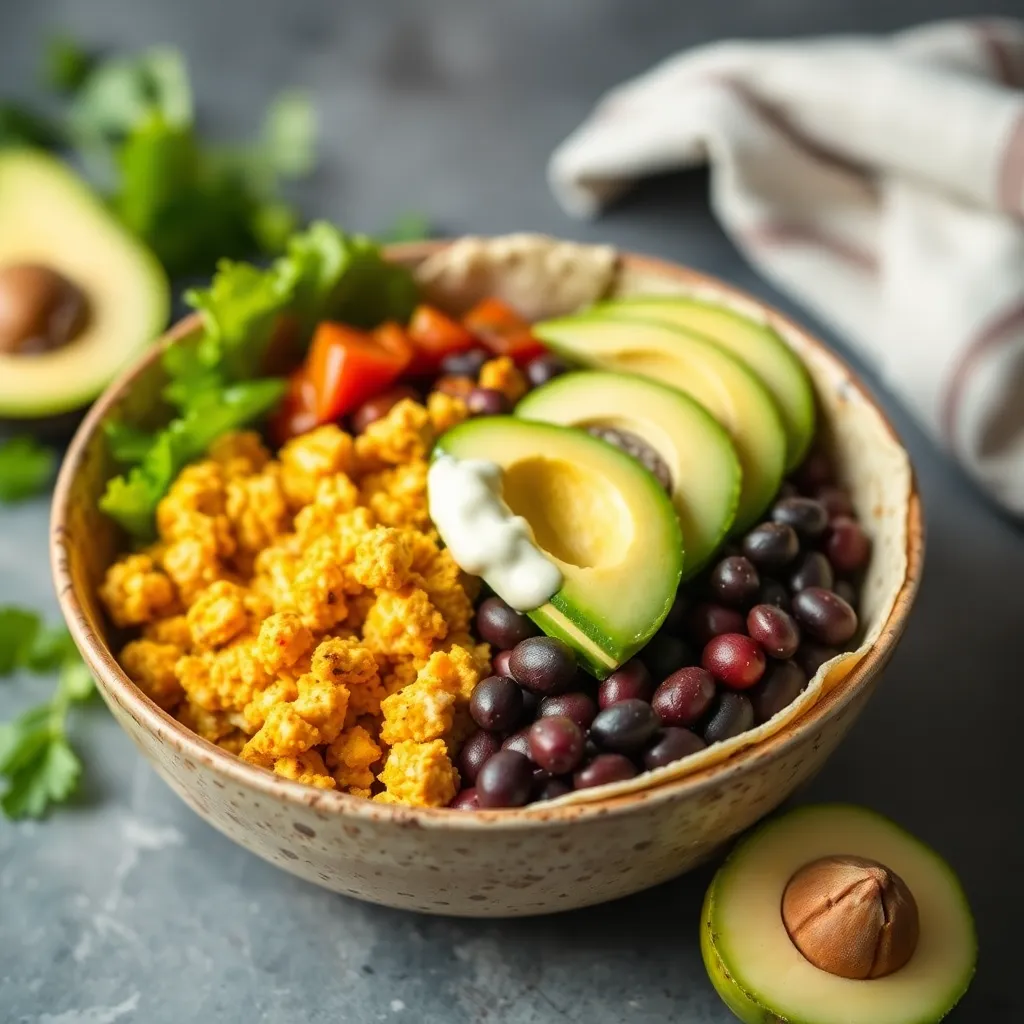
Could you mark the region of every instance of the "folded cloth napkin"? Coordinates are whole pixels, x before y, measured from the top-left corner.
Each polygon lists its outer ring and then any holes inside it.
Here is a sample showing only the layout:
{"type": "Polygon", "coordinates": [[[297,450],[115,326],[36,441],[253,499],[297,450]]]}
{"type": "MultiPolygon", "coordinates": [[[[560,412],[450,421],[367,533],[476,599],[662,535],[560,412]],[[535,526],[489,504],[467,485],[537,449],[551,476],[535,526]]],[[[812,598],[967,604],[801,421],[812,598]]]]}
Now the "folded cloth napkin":
{"type": "Polygon", "coordinates": [[[855,36],[793,42],[731,42],[711,44],[679,55],[607,94],[587,121],[555,151],[548,170],[552,188],[567,211],[591,217],[644,174],[710,163],[713,208],[727,231],[761,272],[856,345],[886,382],[989,492],[1012,513],[1024,514],[1024,91],[1024,22],[988,20],[937,23],[884,38],[855,36]]]}

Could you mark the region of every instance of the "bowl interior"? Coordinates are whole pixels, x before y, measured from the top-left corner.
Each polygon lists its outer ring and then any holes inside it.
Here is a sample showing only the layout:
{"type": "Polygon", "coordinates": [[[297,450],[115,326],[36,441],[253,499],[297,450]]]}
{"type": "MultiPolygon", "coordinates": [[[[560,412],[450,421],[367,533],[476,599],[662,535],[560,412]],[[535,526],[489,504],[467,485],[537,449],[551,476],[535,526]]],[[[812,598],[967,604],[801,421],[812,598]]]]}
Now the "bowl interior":
{"type": "MultiPolygon", "coordinates": [[[[606,247],[595,247],[592,295],[575,282],[546,307],[530,310],[536,316],[567,312],[604,295],[667,292],[703,292],[773,325],[800,354],[812,375],[821,406],[824,430],[875,543],[873,566],[862,598],[870,626],[863,648],[822,676],[815,694],[783,720],[712,748],[682,774],[664,768],[644,778],[642,785],[624,785],[586,796],[591,803],[571,808],[558,801],[541,809],[463,814],[446,810],[395,808],[332,792],[319,793],[319,806],[348,814],[459,821],[465,827],[485,826],[489,820],[547,820],[560,814],[604,813],[627,802],[637,787],[664,797],[707,784],[727,764],[734,771],[774,752],[853,697],[888,656],[902,629],[916,590],[924,548],[920,506],[907,458],[897,436],[862,384],[841,361],[791,321],[723,283],[672,264],[631,255],[617,256],[608,264],[606,247]]],[[[201,327],[197,317],[186,318],[111,385],[86,416],[69,449],[55,492],[52,523],[52,558],[59,599],[73,635],[96,676],[107,701],[114,701],[163,739],[250,786],[267,788],[301,802],[308,800],[308,787],[275,778],[196,736],[146,698],[124,674],[113,657],[121,639],[109,628],[97,597],[98,584],[124,542],[117,527],[97,509],[108,478],[118,471],[108,456],[101,422],[113,415],[143,427],[158,425],[167,415],[159,394],[164,381],[159,350],[201,327]]],[[[446,250],[447,242],[394,246],[390,257],[422,270],[446,250]]],[[[455,308],[463,304],[464,284],[456,277],[453,284],[431,272],[431,294],[455,308]]],[[[489,267],[492,279],[473,277],[474,287],[491,288],[500,268],[489,267]]],[[[504,249],[498,264],[508,260],[504,249]]]]}

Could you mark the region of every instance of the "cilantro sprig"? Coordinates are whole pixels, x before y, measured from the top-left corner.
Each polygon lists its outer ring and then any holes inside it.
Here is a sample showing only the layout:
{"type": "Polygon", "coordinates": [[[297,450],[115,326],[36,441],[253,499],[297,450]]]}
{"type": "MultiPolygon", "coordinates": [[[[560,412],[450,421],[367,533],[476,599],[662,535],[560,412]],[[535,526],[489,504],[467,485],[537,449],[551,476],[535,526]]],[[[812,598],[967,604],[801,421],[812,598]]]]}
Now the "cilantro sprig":
{"type": "Polygon", "coordinates": [[[36,613],[12,606],[0,607],[0,678],[22,669],[37,673],[58,672],[57,686],[49,699],[28,709],[11,721],[0,723],[0,779],[4,783],[0,809],[9,818],[40,817],[53,805],[66,801],[77,788],[83,767],[68,738],[68,718],[72,706],[89,698],[94,691],[94,683],[88,669],[80,659],[68,632],[62,627],[46,627],[36,613]]]}
{"type": "Polygon", "coordinates": [[[0,442],[0,503],[11,503],[27,499],[45,490],[52,479],[56,464],[56,453],[28,435],[0,442]]]}

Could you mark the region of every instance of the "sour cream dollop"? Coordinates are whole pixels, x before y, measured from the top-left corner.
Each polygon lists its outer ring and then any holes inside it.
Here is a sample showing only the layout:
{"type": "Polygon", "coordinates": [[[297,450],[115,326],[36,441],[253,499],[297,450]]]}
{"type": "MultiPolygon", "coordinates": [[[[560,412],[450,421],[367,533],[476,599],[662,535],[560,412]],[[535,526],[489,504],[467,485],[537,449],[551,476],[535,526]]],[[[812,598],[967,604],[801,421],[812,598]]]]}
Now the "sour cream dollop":
{"type": "Polygon", "coordinates": [[[458,565],[466,572],[484,578],[497,595],[517,611],[526,612],[541,606],[560,589],[563,580],[561,570],[536,546],[529,524],[523,517],[515,515],[502,496],[503,471],[496,462],[478,459],[458,459],[449,455],[441,455],[433,461],[428,472],[428,505],[430,517],[458,565]]]}

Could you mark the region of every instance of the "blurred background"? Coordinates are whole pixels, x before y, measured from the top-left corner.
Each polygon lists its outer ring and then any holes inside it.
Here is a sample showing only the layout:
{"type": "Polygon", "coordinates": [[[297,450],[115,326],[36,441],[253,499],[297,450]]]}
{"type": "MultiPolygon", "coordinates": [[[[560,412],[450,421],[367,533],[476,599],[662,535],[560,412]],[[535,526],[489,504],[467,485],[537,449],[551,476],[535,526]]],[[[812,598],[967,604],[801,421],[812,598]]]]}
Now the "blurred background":
{"type": "MultiPolygon", "coordinates": [[[[571,221],[556,204],[545,182],[546,159],[606,90],[680,49],[719,38],[886,32],[941,18],[1024,14],[1020,0],[979,5],[963,0],[701,0],[519,0],[499,5],[453,0],[367,2],[252,0],[0,0],[0,99],[48,103],[38,85],[39,55],[55,30],[103,49],[130,51],[158,43],[180,48],[189,66],[203,133],[225,141],[253,135],[271,98],[287,86],[309,91],[319,122],[319,164],[310,179],[287,186],[303,213],[373,233],[414,212],[440,234],[537,230],[661,255],[716,274],[809,321],[749,268],[710,216],[705,173],[672,174],[647,182],[593,224],[571,221]]],[[[487,1021],[726,1022],[731,1018],[706,981],[697,944],[698,905],[709,876],[706,871],[611,906],[540,921],[466,922],[419,918],[329,895],[266,866],[213,832],[174,798],[131,749],[128,739],[97,709],[79,741],[89,767],[85,797],[71,810],[39,824],[0,823],[0,1020],[57,1024],[415,1020],[427,1024],[487,1021]]],[[[950,1021],[1001,1024],[1024,1019],[1015,940],[1023,907],[1016,875],[1024,865],[1011,782],[1020,777],[1017,732],[1022,715],[1018,642],[1024,557],[1021,537],[882,394],[916,461],[929,521],[928,567],[917,611],[878,696],[804,798],[864,802],[892,816],[944,853],[963,877],[977,915],[982,949],[978,981],[950,1021]]],[[[46,560],[46,502],[42,499],[1,512],[0,601],[15,597],[55,613],[46,560]]]]}

